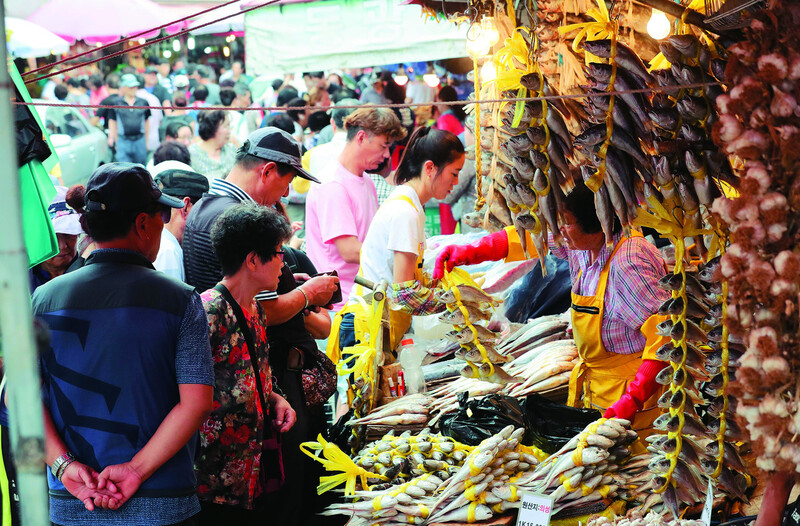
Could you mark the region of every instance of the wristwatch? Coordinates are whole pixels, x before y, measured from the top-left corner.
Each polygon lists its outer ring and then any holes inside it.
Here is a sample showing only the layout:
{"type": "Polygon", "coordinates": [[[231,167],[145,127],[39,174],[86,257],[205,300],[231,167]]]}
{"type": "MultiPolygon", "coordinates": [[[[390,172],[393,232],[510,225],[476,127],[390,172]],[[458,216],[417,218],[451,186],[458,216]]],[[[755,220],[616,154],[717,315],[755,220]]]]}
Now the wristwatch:
{"type": "Polygon", "coordinates": [[[60,476],[58,475],[63,475],[63,471],[65,470],[67,465],[68,465],[76,460],[74,456],[71,452],[67,452],[57,458],[53,463],[51,467],[51,472],[53,476],[60,480],[60,476]]]}

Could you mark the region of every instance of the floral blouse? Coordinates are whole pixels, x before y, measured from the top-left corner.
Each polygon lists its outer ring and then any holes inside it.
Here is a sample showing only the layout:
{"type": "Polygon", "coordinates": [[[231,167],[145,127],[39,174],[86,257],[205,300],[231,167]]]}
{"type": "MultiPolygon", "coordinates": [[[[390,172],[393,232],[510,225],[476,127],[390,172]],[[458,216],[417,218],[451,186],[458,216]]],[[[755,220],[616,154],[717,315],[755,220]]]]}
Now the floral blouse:
{"type": "MultiPolygon", "coordinates": [[[[249,351],[243,334],[239,329],[233,310],[218,290],[210,289],[201,295],[209,324],[209,331],[215,374],[215,385],[212,412],[200,429],[200,445],[195,464],[199,499],[211,502],[253,509],[255,498],[261,494],[259,474],[265,420],[258,394],[249,351]]],[[[265,399],[269,398],[272,388],[271,373],[268,361],[268,344],[265,331],[266,316],[261,306],[254,302],[257,309],[257,319],[253,320],[244,309],[255,343],[265,399]]]]}

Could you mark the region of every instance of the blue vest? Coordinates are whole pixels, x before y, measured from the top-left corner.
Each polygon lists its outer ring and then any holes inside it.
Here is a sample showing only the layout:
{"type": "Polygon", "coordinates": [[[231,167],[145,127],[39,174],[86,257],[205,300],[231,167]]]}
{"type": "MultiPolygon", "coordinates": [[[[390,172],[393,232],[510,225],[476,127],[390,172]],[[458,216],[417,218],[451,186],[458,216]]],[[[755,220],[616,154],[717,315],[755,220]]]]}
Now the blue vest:
{"type": "MultiPolygon", "coordinates": [[[[42,355],[44,398],[59,433],[76,458],[98,471],[109,465],[127,462],[148,442],[166,416],[180,400],[175,368],[176,348],[182,319],[194,289],[156,271],[145,257],[135,252],[116,250],[100,250],[92,253],[82,268],[57,278],[39,287],[33,295],[33,314],[46,323],[51,331],[50,347],[42,355]]],[[[197,439],[196,435],[141,486],[136,496],[172,497],[191,494],[196,490],[193,463],[197,439]]],[[[66,494],[64,486],[47,471],[51,494],[66,494]]]]}

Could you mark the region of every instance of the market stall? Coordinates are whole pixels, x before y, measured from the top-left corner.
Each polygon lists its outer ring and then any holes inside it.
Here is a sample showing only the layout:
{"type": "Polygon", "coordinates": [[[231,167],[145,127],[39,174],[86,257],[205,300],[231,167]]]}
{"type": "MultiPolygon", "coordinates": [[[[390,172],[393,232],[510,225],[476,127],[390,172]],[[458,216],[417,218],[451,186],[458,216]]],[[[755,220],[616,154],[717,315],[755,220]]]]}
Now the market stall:
{"type": "MultiPolygon", "coordinates": [[[[355,373],[351,380],[352,438],[343,449],[322,440],[310,446],[338,473],[322,490],[347,481],[346,501],[331,507],[329,513],[352,515],[351,524],[425,524],[487,521],[519,512],[523,494],[532,493],[551,499],[551,519],[594,524],[680,524],[703,515],[722,522],[740,515],[770,481],[769,472],[794,473],[797,469],[796,346],[800,260],[796,252],[797,162],[797,92],[800,7],[775,1],[764,9],[707,8],[701,1],[680,7],[671,30],[652,53],[621,27],[634,10],[623,2],[592,4],[539,3],[538,8],[471,1],[459,14],[470,18],[469,48],[474,60],[475,92],[469,122],[477,141],[467,155],[477,168],[477,210],[485,229],[514,231],[526,255],[543,258],[551,247],[560,247],[566,197],[580,180],[593,192],[595,211],[608,244],[618,222],[626,238],[642,232],[670,241],[665,252],[668,270],[657,285],[670,294],[655,314],[661,319],[653,331],[664,339],[653,355],[665,365],[655,378],[660,388],[651,434],[633,432],[629,420],[599,417],[586,398],[574,400],[560,420],[588,419],[568,436],[543,440],[545,417],[529,408],[543,392],[563,405],[570,376],[577,377],[584,357],[568,314],[514,324],[502,319],[503,305],[467,270],[457,267],[436,284],[436,297],[446,308],[437,321],[452,327],[439,342],[426,342],[429,354],[422,368],[428,392],[398,397],[394,350],[384,347],[382,311],[393,306],[373,301],[369,346],[349,352],[364,361],[341,373],[355,373]],[[482,410],[494,417],[490,426],[480,420],[482,410]]],[[[780,514],[786,500],[761,507],[763,513],[780,514]]]]}

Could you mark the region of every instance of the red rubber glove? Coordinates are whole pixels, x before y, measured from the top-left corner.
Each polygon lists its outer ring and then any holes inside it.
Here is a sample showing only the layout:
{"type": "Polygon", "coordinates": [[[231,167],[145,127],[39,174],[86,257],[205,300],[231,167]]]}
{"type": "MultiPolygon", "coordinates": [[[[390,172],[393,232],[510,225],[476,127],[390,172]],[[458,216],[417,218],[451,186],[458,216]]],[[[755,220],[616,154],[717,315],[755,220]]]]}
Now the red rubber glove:
{"type": "Polygon", "coordinates": [[[648,399],[657,391],[658,383],[654,380],[658,374],[668,363],[658,360],[643,360],[633,381],[628,386],[626,393],[616,402],[610,406],[604,414],[604,418],[611,418],[616,417],[628,420],[633,420],[634,414],[643,408],[644,402],[648,399]]]}
{"type": "Polygon", "coordinates": [[[495,233],[488,235],[469,245],[452,245],[445,247],[436,260],[432,279],[437,280],[444,276],[445,269],[449,272],[456,266],[475,264],[490,260],[494,261],[504,258],[508,255],[508,236],[504,229],[495,233]]]}

